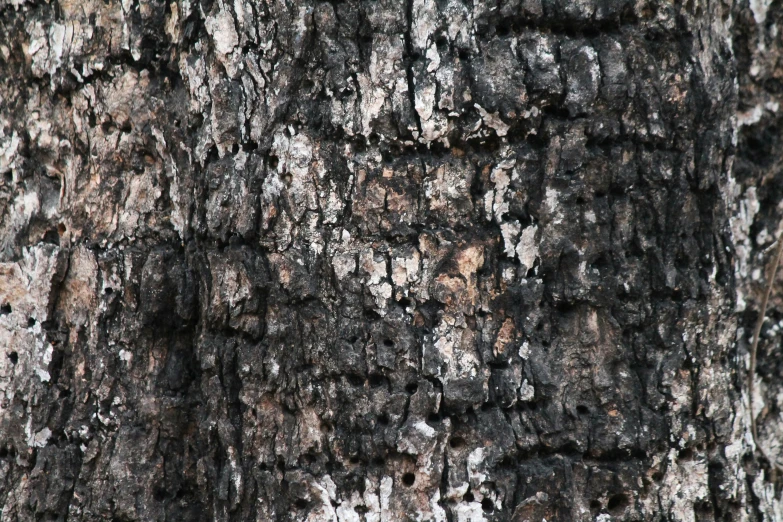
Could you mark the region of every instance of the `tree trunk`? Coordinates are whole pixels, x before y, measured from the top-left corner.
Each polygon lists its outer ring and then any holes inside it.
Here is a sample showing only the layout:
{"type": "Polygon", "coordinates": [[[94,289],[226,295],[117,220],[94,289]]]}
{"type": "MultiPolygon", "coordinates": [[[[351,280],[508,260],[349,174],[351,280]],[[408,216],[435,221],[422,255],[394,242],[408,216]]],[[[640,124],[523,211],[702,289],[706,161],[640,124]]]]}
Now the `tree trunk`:
{"type": "Polygon", "coordinates": [[[751,409],[748,405],[749,348],[781,214],[783,147],[780,110],[783,8],[767,1],[559,0],[143,0],[0,0],[0,503],[3,521],[494,521],[783,521],[775,461],[783,450],[783,356],[780,351],[783,292],[775,288],[762,337],[751,409]]]}

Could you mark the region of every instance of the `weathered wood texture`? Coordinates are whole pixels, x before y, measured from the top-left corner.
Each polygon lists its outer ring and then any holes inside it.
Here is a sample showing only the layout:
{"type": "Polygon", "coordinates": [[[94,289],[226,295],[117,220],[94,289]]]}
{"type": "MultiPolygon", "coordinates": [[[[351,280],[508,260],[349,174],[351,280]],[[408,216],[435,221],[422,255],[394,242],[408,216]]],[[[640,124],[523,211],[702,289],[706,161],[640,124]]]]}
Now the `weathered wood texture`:
{"type": "MultiPolygon", "coordinates": [[[[770,464],[754,449],[747,403],[747,348],[779,215],[782,178],[780,2],[731,3],[714,0],[267,0],[0,0],[0,503],[3,521],[455,521],[783,521],[770,464]]],[[[783,295],[776,291],[761,346],[756,404],[760,440],[771,455],[780,455],[783,437],[780,335],[783,295]]]]}

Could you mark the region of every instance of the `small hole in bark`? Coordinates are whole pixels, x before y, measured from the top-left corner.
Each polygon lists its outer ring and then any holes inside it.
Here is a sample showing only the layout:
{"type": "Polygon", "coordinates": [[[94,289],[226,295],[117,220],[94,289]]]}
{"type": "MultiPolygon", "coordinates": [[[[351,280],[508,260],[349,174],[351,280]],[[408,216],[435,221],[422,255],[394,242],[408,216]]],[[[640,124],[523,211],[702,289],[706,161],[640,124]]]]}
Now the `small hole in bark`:
{"type": "Polygon", "coordinates": [[[494,510],[494,504],[490,499],[484,498],[481,503],[483,511],[488,514],[492,513],[494,510]]]}
{"type": "Polygon", "coordinates": [[[278,165],[279,165],[279,160],[277,156],[271,155],[270,154],[268,164],[270,169],[277,169],[278,165]]]}
{"type": "Polygon", "coordinates": [[[369,384],[373,387],[377,387],[382,385],[384,381],[384,379],[383,375],[379,374],[371,374],[369,377],[369,384]]]}
{"type": "Polygon", "coordinates": [[[301,84],[301,89],[305,91],[307,91],[311,90],[314,86],[314,82],[308,79],[304,79],[301,84]]]}
{"type": "Polygon", "coordinates": [[[6,184],[10,184],[9,185],[13,183],[13,172],[11,171],[9,171],[4,174],[4,179],[6,184]]]}
{"type": "Polygon", "coordinates": [[[395,343],[391,340],[389,339],[385,339],[383,342],[384,345],[388,347],[393,347],[395,343]]]}
{"type": "Polygon", "coordinates": [[[240,149],[240,145],[239,144],[235,142],[232,146],[232,154],[234,155],[238,154],[240,149]]]}
{"type": "Polygon", "coordinates": [[[59,223],[57,227],[58,234],[61,236],[64,235],[67,229],[65,225],[63,223],[59,223]]]}
{"type": "Polygon", "coordinates": [[[693,450],[689,448],[687,448],[679,452],[678,457],[679,460],[692,460],[693,456],[693,450]]]}
{"type": "Polygon", "coordinates": [[[457,436],[456,437],[452,437],[449,442],[450,447],[454,449],[458,449],[463,447],[465,444],[465,439],[461,437],[457,436]]]}
{"type": "Polygon", "coordinates": [[[510,368],[510,363],[507,361],[498,361],[496,362],[489,362],[488,365],[491,369],[496,370],[501,370],[510,368]]]}
{"type": "Polygon", "coordinates": [[[258,143],[257,143],[253,141],[249,141],[242,144],[242,150],[247,153],[252,152],[258,149],[258,143]]]}
{"type": "Polygon", "coordinates": [[[10,304],[8,303],[7,303],[1,306],[0,307],[0,316],[9,314],[12,312],[12,308],[10,304]]]}
{"type": "Polygon", "coordinates": [[[354,386],[363,386],[364,382],[364,378],[361,376],[357,374],[349,374],[347,378],[350,383],[354,386]]]}
{"type": "Polygon", "coordinates": [[[575,303],[564,301],[560,301],[562,302],[557,303],[556,308],[560,313],[565,314],[572,312],[576,307],[575,303]]]}
{"type": "Polygon", "coordinates": [[[101,128],[104,134],[113,134],[116,129],[115,125],[112,122],[108,121],[101,124],[101,128]]]}
{"type": "Polygon", "coordinates": [[[629,501],[628,496],[622,493],[618,494],[612,496],[609,500],[607,506],[608,510],[623,509],[628,505],[629,501]]]}
{"type": "Polygon", "coordinates": [[[631,457],[639,461],[647,459],[647,453],[643,450],[636,448],[631,450],[631,457]]]}
{"type": "Polygon", "coordinates": [[[365,310],[364,313],[365,319],[370,320],[368,321],[373,321],[377,320],[381,318],[380,314],[373,310],[365,310]]]}
{"type": "Polygon", "coordinates": [[[428,415],[427,421],[434,424],[440,422],[441,418],[439,414],[435,413],[428,415]]]}
{"type": "Polygon", "coordinates": [[[67,389],[63,389],[59,391],[59,398],[66,398],[70,396],[71,394],[71,390],[67,389]]]}
{"type": "Polygon", "coordinates": [[[358,340],[358,336],[351,336],[348,340],[349,343],[352,344],[356,342],[358,340]]]}
{"type": "Polygon", "coordinates": [[[31,327],[35,326],[36,322],[35,318],[31,317],[29,318],[28,319],[28,323],[27,321],[28,328],[33,328],[31,327]]]}
{"type": "Polygon", "coordinates": [[[641,10],[641,14],[643,18],[647,19],[651,19],[655,17],[657,14],[657,7],[653,5],[646,4],[644,8],[641,10]]]}
{"type": "Polygon", "coordinates": [[[590,503],[590,509],[593,510],[600,510],[602,506],[600,501],[596,500],[592,500],[590,503]]]}
{"type": "Polygon", "coordinates": [[[53,229],[46,232],[43,237],[43,241],[47,243],[54,244],[59,246],[59,235],[55,229],[53,229]]]}
{"type": "Polygon", "coordinates": [[[404,308],[408,308],[414,303],[411,299],[404,297],[398,301],[399,305],[403,307],[404,308]]]}
{"type": "Polygon", "coordinates": [[[414,382],[407,384],[405,388],[405,389],[407,393],[412,394],[410,395],[415,394],[418,389],[418,384],[414,382]]]}
{"type": "Polygon", "coordinates": [[[589,408],[583,405],[578,405],[577,408],[577,412],[580,414],[585,415],[589,413],[589,408]]]}
{"type": "Polygon", "coordinates": [[[298,509],[303,509],[307,507],[307,502],[305,499],[299,498],[294,503],[295,507],[298,509]]]}
{"type": "Polygon", "coordinates": [[[476,499],[475,498],[472,492],[468,491],[463,496],[463,501],[468,502],[472,502],[476,499]]]}
{"type": "Polygon", "coordinates": [[[387,426],[389,424],[389,420],[390,420],[387,414],[383,412],[378,418],[378,423],[383,426],[387,426]]]}
{"type": "Polygon", "coordinates": [[[402,480],[403,484],[409,487],[411,487],[415,482],[416,478],[414,474],[412,473],[407,473],[402,476],[402,480]]]}
{"type": "Polygon", "coordinates": [[[104,290],[105,295],[111,295],[113,293],[113,289],[110,287],[106,287],[104,290]]]}
{"type": "Polygon", "coordinates": [[[204,119],[201,113],[197,113],[189,118],[188,121],[188,126],[192,129],[198,128],[202,126],[204,122],[204,119]]]}
{"type": "Polygon", "coordinates": [[[359,457],[355,456],[354,456],[349,459],[349,462],[354,465],[358,464],[360,461],[359,457]]]}
{"type": "Polygon", "coordinates": [[[598,271],[603,273],[611,269],[612,265],[608,258],[603,255],[601,255],[591,263],[591,268],[597,269],[598,271]]]}
{"type": "Polygon", "coordinates": [[[18,362],[18,353],[15,351],[13,351],[8,353],[9,360],[10,360],[12,364],[16,365],[18,362]]]}
{"type": "Polygon", "coordinates": [[[165,489],[159,487],[154,489],[153,494],[153,498],[157,501],[163,501],[166,497],[166,493],[165,489]]]}

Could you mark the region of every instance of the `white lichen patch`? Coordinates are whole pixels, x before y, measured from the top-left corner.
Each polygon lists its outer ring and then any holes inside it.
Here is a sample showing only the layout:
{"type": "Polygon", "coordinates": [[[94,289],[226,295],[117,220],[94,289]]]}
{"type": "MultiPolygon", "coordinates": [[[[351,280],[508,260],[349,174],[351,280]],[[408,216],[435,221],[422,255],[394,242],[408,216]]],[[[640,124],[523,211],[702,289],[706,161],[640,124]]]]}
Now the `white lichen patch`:
{"type": "Polygon", "coordinates": [[[510,257],[517,257],[526,270],[532,269],[539,253],[539,246],[536,238],[538,230],[537,225],[531,225],[522,229],[518,221],[500,223],[501,232],[504,242],[504,250],[506,255],[510,257]]]}
{"type": "Polygon", "coordinates": [[[461,502],[453,510],[456,518],[456,522],[486,522],[481,502],[461,502]]]}
{"type": "Polygon", "coordinates": [[[521,227],[518,221],[511,222],[503,222],[500,226],[502,235],[504,242],[504,251],[507,257],[514,257],[516,254],[516,246],[521,227]]]}
{"type": "Polygon", "coordinates": [[[0,175],[5,174],[13,169],[16,164],[17,151],[21,143],[21,139],[14,130],[9,136],[4,134],[3,126],[0,126],[0,175]]]}
{"type": "Polygon", "coordinates": [[[664,503],[663,507],[671,520],[675,522],[696,522],[694,506],[698,503],[708,498],[710,494],[708,483],[708,465],[706,459],[700,456],[690,460],[677,460],[677,450],[671,449],[668,455],[668,463],[659,494],[659,498],[664,503]]]}
{"type": "Polygon", "coordinates": [[[509,204],[506,200],[507,193],[511,180],[511,171],[516,163],[515,159],[511,158],[502,161],[493,169],[490,178],[494,186],[492,190],[487,191],[484,197],[484,202],[485,210],[488,220],[493,218],[499,223],[503,222],[503,216],[509,211],[509,204]]]}
{"type": "Polygon", "coordinates": [[[766,21],[768,9],[772,2],[771,0],[750,0],[750,8],[753,13],[755,22],[760,25],[766,21]]]}
{"type": "Polygon", "coordinates": [[[483,108],[478,104],[474,104],[482,119],[484,124],[485,125],[495,130],[497,136],[502,137],[506,136],[511,125],[506,124],[500,117],[498,113],[490,113],[483,108]]]}
{"type": "Polygon", "coordinates": [[[277,176],[282,182],[270,181],[270,188],[280,190],[282,195],[289,201],[293,220],[298,222],[307,210],[317,211],[319,207],[315,182],[316,173],[313,169],[317,161],[315,147],[312,141],[305,135],[300,133],[290,136],[290,132],[282,131],[275,134],[272,149],[273,153],[278,159],[278,164],[275,171],[271,172],[268,178],[277,176]]]}
{"type": "Polygon", "coordinates": [[[384,315],[388,300],[392,297],[392,286],[387,280],[387,262],[385,256],[376,253],[371,249],[365,249],[360,253],[359,262],[360,271],[364,275],[366,283],[371,293],[375,298],[378,313],[384,315]]]}
{"type": "Polygon", "coordinates": [[[41,430],[35,433],[35,435],[30,439],[28,439],[28,445],[32,447],[37,447],[41,448],[46,446],[49,439],[52,435],[51,431],[47,426],[41,430]]]}
{"type": "Polygon", "coordinates": [[[487,480],[487,476],[483,471],[485,456],[484,454],[485,450],[484,448],[476,448],[469,453],[467,460],[467,469],[469,481],[472,488],[476,489],[487,480]]]}
{"type": "Polygon", "coordinates": [[[234,19],[230,12],[226,10],[221,9],[213,16],[206,17],[205,28],[212,38],[217,52],[226,55],[232,52],[239,43],[239,38],[236,32],[234,19]]]}
{"type": "Polygon", "coordinates": [[[399,256],[393,257],[391,261],[392,281],[395,286],[407,292],[408,285],[416,283],[420,280],[420,255],[417,249],[412,248],[399,256]]]}
{"type": "Polygon", "coordinates": [[[530,342],[526,341],[520,346],[518,354],[523,360],[527,360],[530,356],[531,352],[529,343],[530,342]]]}
{"type": "Polygon", "coordinates": [[[518,391],[518,397],[519,401],[524,402],[529,402],[533,400],[535,395],[535,390],[533,386],[529,384],[527,379],[524,379],[518,391]]]}

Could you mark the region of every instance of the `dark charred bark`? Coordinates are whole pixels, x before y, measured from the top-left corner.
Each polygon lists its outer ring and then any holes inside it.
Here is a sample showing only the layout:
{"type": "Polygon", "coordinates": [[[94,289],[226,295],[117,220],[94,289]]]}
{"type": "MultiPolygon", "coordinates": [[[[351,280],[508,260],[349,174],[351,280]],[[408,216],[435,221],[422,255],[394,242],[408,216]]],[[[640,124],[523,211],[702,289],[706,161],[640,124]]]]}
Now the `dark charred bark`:
{"type": "Polygon", "coordinates": [[[665,2],[654,0],[410,0],[272,1],[0,0],[0,500],[2,520],[223,521],[674,521],[783,520],[774,465],[783,443],[780,331],[783,294],[776,289],[761,343],[754,406],[764,458],[750,434],[747,379],[748,347],[781,210],[780,3],[665,2]]]}

